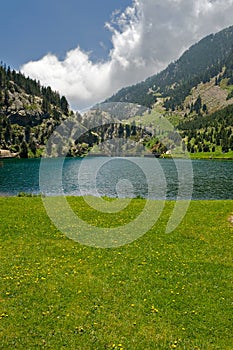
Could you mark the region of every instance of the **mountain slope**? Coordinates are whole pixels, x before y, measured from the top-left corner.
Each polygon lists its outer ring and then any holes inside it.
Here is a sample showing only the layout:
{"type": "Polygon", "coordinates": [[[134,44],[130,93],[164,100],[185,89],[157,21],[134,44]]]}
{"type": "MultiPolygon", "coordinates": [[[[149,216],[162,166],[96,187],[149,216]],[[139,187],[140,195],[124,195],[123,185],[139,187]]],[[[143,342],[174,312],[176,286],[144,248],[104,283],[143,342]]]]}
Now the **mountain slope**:
{"type": "MultiPolygon", "coordinates": [[[[60,97],[57,92],[52,91],[50,87],[41,87],[39,82],[27,78],[23,75],[3,66],[0,66],[0,158],[5,158],[18,156],[22,158],[33,157],[40,157],[42,153],[48,157],[65,156],[84,156],[93,146],[104,142],[104,140],[123,138],[133,138],[135,141],[144,137],[148,137],[151,135],[146,130],[136,129],[135,124],[129,125],[123,125],[118,118],[121,114],[125,115],[126,109],[119,110],[119,105],[117,108],[117,115],[115,115],[115,111],[106,107],[106,111],[96,108],[88,112],[83,116],[70,110],[65,97],[60,97]]],[[[120,146],[113,143],[110,148],[113,153],[125,152],[129,153],[129,149],[124,149],[120,150],[120,146]]],[[[146,110],[134,107],[134,112],[146,110]]],[[[98,152],[107,152],[99,148],[98,152]]],[[[132,108],[130,108],[130,113],[132,113],[132,108]]],[[[134,149],[132,146],[132,153],[134,149]]]]}
{"type": "MultiPolygon", "coordinates": [[[[185,143],[190,153],[206,152],[218,150],[221,154],[229,151],[233,152],[233,124],[232,120],[233,108],[233,26],[214,35],[210,35],[203,39],[188,50],[175,62],[170,64],[165,70],[141,83],[122,89],[108,100],[109,103],[99,104],[84,116],[76,115],[70,110],[65,97],[61,98],[57,92],[53,92],[50,87],[41,87],[39,83],[0,65],[0,149],[16,154],[22,157],[39,156],[45,148],[51,135],[54,134],[55,144],[49,146],[48,156],[58,156],[64,153],[70,156],[79,156],[88,152],[94,145],[103,143],[106,139],[119,138],[127,138],[135,141],[142,140],[157,155],[165,149],[156,136],[158,118],[162,114],[181,130],[182,143],[175,137],[173,132],[166,134],[168,152],[176,149],[183,150],[185,143]],[[75,130],[82,130],[82,135],[79,140],[71,137],[70,126],[75,130]],[[70,123],[55,131],[57,126],[69,118],[70,123]],[[66,143],[68,139],[70,143],[68,154],[66,143]],[[152,107],[152,111],[148,110],[148,106],[152,107]],[[140,105],[147,106],[142,109],[140,105]]],[[[162,126],[158,133],[162,133],[162,126]]]]}
{"type": "MultiPolygon", "coordinates": [[[[156,115],[161,114],[180,130],[180,134],[182,138],[182,143],[178,144],[174,144],[171,139],[171,147],[169,151],[173,152],[177,148],[177,153],[182,152],[186,146],[193,157],[222,157],[233,158],[233,26],[223,30],[216,34],[211,34],[192,46],[175,62],[171,63],[167,68],[158,74],[151,77],[142,82],[132,86],[124,88],[107,100],[109,102],[132,102],[142,104],[153,108],[150,114],[146,114],[142,117],[134,119],[145,126],[149,122],[151,128],[156,128],[157,124],[156,115]]],[[[154,137],[147,145],[152,149],[158,143],[158,139],[155,134],[154,137]]]]}
{"type": "Polygon", "coordinates": [[[8,152],[1,152],[2,157],[8,153],[9,157],[11,153],[17,154],[22,157],[35,156],[39,156],[44,147],[47,140],[55,128],[61,121],[66,119],[71,113],[67,100],[64,96],[60,97],[59,93],[52,91],[51,87],[41,87],[40,83],[24,76],[24,75],[2,65],[0,65],[0,150],[8,150],[8,152]]]}
{"type": "Polygon", "coordinates": [[[168,99],[166,105],[167,109],[182,104],[185,98],[193,87],[202,82],[206,82],[221,72],[224,66],[226,66],[225,77],[232,78],[233,36],[233,26],[223,30],[216,34],[211,34],[192,46],[175,62],[171,63],[166,69],[142,82],[130,87],[123,88],[107,100],[107,102],[128,102],[137,103],[151,107],[156,101],[156,96],[161,96],[168,99]]]}

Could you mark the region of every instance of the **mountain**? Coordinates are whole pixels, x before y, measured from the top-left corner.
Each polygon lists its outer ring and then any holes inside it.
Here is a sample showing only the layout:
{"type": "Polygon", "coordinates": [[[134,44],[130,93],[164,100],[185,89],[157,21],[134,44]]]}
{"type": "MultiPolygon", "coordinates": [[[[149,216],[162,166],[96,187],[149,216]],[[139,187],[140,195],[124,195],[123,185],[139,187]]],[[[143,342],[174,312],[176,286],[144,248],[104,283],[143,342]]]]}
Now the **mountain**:
{"type": "Polygon", "coordinates": [[[18,155],[22,157],[35,156],[39,156],[44,148],[46,142],[49,137],[55,128],[73,112],[69,110],[68,102],[64,96],[60,97],[59,93],[52,91],[51,87],[42,87],[40,83],[25,76],[19,72],[12,70],[1,63],[0,68],[0,157],[18,155]]]}
{"type": "MultiPolygon", "coordinates": [[[[209,156],[228,157],[233,158],[233,102],[233,25],[215,34],[211,34],[192,46],[176,61],[170,64],[166,69],[142,82],[130,87],[123,88],[105,102],[112,103],[127,102],[141,104],[151,108],[150,114],[145,113],[143,117],[135,118],[143,125],[149,125],[156,129],[156,116],[159,114],[167,118],[173,125],[177,127],[182,138],[183,148],[185,144],[189,152],[197,156],[202,156],[201,152],[209,156]]],[[[148,146],[153,150],[159,139],[154,136],[154,142],[150,141],[148,146]]],[[[174,149],[178,146],[173,143],[170,149],[174,149]]]]}
{"type": "MultiPolygon", "coordinates": [[[[0,156],[17,155],[21,157],[39,157],[47,146],[47,156],[58,156],[63,155],[80,156],[89,152],[92,147],[98,145],[100,153],[106,151],[100,147],[108,140],[125,138],[127,141],[121,149],[120,154],[134,154],[135,148],[127,149],[129,143],[141,142],[158,156],[163,153],[183,152],[186,146],[188,150],[193,156],[205,153],[205,155],[233,158],[233,26],[208,36],[192,46],[176,61],[172,63],[163,71],[133,86],[122,89],[102,104],[97,105],[83,116],[70,110],[66,98],[53,91],[50,87],[42,87],[40,83],[10,69],[0,64],[0,156]],[[162,115],[178,128],[180,136],[172,130],[166,131],[160,117],[162,115]],[[48,141],[53,134],[53,143],[48,141]]],[[[118,144],[113,142],[110,146],[112,154],[119,154],[120,149],[118,144]]]]}
{"type": "MultiPolygon", "coordinates": [[[[11,68],[0,64],[0,158],[19,157],[23,158],[34,157],[39,157],[43,154],[49,157],[64,156],[81,156],[86,154],[96,145],[100,144],[109,139],[130,138],[136,141],[144,137],[150,137],[150,133],[145,130],[137,130],[134,123],[131,125],[124,125],[120,122],[121,116],[128,112],[130,116],[144,112],[146,108],[122,106],[114,111],[111,106],[105,106],[106,111],[97,107],[88,112],[83,116],[70,110],[66,98],[53,91],[50,87],[42,87],[40,83],[10,69],[11,68]]],[[[109,150],[115,154],[130,153],[135,152],[135,146],[127,149],[116,143],[112,142],[109,149],[98,147],[95,148],[95,152],[108,154],[109,150]]]]}
{"type": "Polygon", "coordinates": [[[170,64],[166,69],[142,82],[130,87],[123,88],[105,102],[127,102],[136,103],[150,107],[155,103],[158,97],[169,98],[166,102],[166,107],[171,108],[175,106],[180,106],[192,88],[202,82],[207,82],[212,78],[222,72],[223,67],[227,67],[222,78],[226,77],[232,80],[233,46],[233,26],[223,30],[216,34],[211,34],[192,46],[176,61],[170,64]]]}

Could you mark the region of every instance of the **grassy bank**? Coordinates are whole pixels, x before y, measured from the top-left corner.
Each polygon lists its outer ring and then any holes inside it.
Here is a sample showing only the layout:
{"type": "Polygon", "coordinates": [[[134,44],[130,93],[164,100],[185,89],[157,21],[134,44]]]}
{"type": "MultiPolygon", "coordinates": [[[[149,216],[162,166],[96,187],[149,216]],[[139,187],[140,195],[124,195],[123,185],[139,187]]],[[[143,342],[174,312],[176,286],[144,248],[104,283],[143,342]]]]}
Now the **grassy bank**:
{"type": "MultiPolygon", "coordinates": [[[[40,198],[10,198],[1,198],[0,247],[1,260],[0,267],[1,286],[0,305],[0,349],[67,349],[71,350],[108,349],[149,349],[210,349],[233,350],[233,314],[232,310],[233,296],[233,234],[233,230],[228,219],[233,210],[233,201],[193,201],[182,224],[172,234],[164,234],[166,224],[173,207],[174,202],[167,202],[163,214],[153,229],[132,244],[116,249],[99,249],[82,246],[68,239],[56,229],[47,216],[40,198]]],[[[129,216],[134,217],[142,208],[144,200],[134,200],[129,210],[125,210],[123,214],[99,215],[87,208],[81,198],[70,198],[71,207],[84,219],[99,225],[116,226],[117,222],[123,223],[129,221],[129,216]]]]}
{"type": "Polygon", "coordinates": [[[204,152],[190,153],[190,158],[193,159],[212,159],[229,160],[233,160],[233,151],[228,151],[230,152],[224,153],[219,151],[217,152],[204,152]]]}
{"type": "MultiPolygon", "coordinates": [[[[199,159],[208,160],[233,160],[233,151],[230,151],[226,153],[223,153],[219,151],[220,152],[203,152],[189,153],[189,158],[193,160],[199,159]]],[[[172,155],[165,155],[167,154],[160,156],[163,158],[178,158],[182,159],[183,158],[187,159],[187,154],[183,154],[178,152],[176,153],[172,153],[172,155]]]]}

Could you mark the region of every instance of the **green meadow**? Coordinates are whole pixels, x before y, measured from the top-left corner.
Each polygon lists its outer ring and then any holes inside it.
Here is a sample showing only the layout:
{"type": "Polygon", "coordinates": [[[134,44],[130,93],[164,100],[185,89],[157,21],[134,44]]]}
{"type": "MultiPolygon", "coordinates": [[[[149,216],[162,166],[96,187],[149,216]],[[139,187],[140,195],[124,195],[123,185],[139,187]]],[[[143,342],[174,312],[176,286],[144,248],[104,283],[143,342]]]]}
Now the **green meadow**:
{"type": "MultiPolygon", "coordinates": [[[[101,249],[82,245],[69,239],[56,228],[46,214],[41,198],[13,197],[1,197],[0,246],[1,261],[0,266],[0,349],[37,349],[102,350],[106,349],[131,350],[167,350],[172,349],[233,350],[233,228],[228,219],[233,211],[233,201],[192,201],[185,217],[176,230],[169,234],[164,232],[175,202],[166,202],[165,209],[154,227],[143,236],[132,243],[118,248],[101,249]]],[[[88,207],[82,198],[70,197],[69,202],[74,211],[85,220],[94,225],[112,227],[126,223],[135,217],[143,208],[145,200],[135,199],[122,213],[101,215],[88,207]]]]}

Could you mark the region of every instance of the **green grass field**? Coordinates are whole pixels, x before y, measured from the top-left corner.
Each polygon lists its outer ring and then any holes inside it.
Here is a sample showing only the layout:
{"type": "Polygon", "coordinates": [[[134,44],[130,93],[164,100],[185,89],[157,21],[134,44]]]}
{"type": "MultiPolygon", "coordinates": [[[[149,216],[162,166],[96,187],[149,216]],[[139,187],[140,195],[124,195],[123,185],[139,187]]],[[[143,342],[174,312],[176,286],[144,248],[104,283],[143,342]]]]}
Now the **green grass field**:
{"type": "MultiPolygon", "coordinates": [[[[0,198],[1,212],[0,230],[1,234],[0,249],[1,258],[0,271],[1,282],[0,293],[0,349],[53,349],[85,350],[94,349],[167,350],[172,349],[233,350],[233,228],[228,220],[233,210],[233,201],[193,201],[182,223],[172,234],[165,234],[166,224],[173,207],[174,202],[167,202],[163,213],[156,225],[146,234],[135,242],[117,249],[100,249],[82,246],[67,238],[55,228],[47,216],[40,198],[0,198]]],[[[81,198],[69,198],[72,208],[88,221],[101,225],[116,226],[116,222],[127,222],[129,215],[135,216],[142,209],[143,201],[134,199],[129,209],[120,214],[99,215],[86,207],[81,198]]]]}
{"type": "Polygon", "coordinates": [[[226,153],[223,153],[223,152],[219,150],[215,152],[199,152],[191,154],[190,153],[190,158],[193,159],[212,159],[233,160],[233,151],[230,151],[226,153]]]}
{"type": "MultiPolygon", "coordinates": [[[[232,161],[233,159],[233,151],[230,151],[226,153],[222,153],[222,151],[218,151],[214,152],[203,152],[189,153],[190,160],[191,159],[196,160],[200,159],[207,160],[227,160],[232,161]]],[[[173,152],[172,155],[162,155],[162,158],[178,158],[182,159],[183,158],[187,159],[187,153],[183,154],[179,152],[179,150],[178,148],[177,153],[173,152]]]]}

